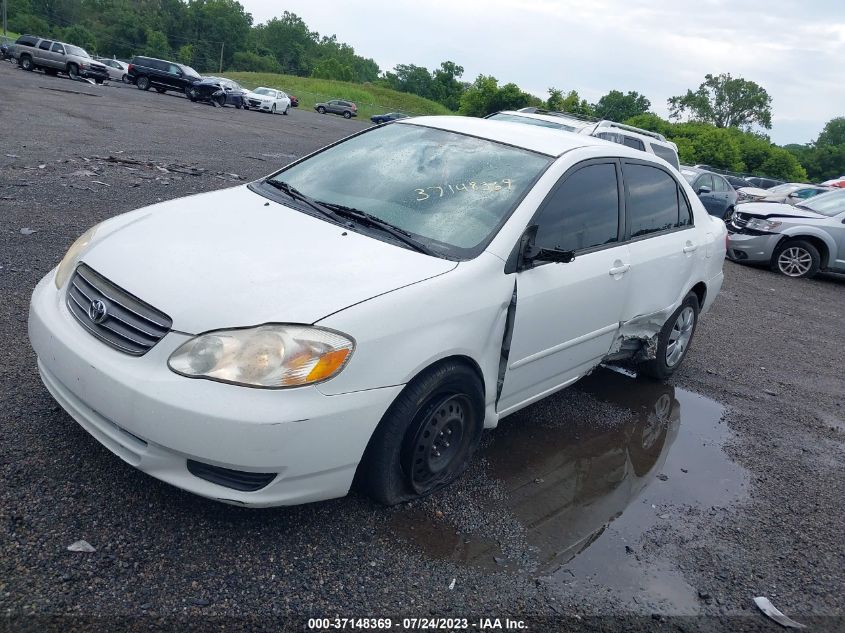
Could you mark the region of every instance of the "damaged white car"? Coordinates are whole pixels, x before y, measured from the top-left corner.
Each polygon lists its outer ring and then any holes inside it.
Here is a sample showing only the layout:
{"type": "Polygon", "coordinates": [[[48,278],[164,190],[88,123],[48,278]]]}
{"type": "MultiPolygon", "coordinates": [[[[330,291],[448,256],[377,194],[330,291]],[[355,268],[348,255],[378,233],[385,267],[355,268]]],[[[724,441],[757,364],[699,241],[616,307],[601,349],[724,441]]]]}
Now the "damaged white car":
{"type": "Polygon", "coordinates": [[[686,355],[700,315],[711,306],[721,286],[726,230],[722,221],[709,215],[684,179],[662,159],[595,138],[509,122],[458,117],[426,117],[370,128],[251,184],[158,204],[107,220],[84,234],[33,292],[28,329],[44,385],[67,412],[117,456],[150,475],[205,497],[251,506],[296,504],[346,495],[352,485],[387,504],[429,493],[455,479],[466,468],[484,428],[494,428],[501,418],[577,381],[606,359],[634,358],[648,374],[664,379],[677,369],[686,355]]]}

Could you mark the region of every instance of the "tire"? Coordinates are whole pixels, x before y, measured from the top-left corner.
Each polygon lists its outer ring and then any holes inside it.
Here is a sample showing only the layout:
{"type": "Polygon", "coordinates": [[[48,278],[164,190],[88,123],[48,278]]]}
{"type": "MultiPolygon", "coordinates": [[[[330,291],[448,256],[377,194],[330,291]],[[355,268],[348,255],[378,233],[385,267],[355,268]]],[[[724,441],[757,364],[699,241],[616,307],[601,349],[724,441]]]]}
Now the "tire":
{"type": "Polygon", "coordinates": [[[350,119],[351,117],[352,116],[350,111],[344,111],[343,113],[343,117],[346,119],[350,119]]]}
{"type": "Polygon", "coordinates": [[[148,77],[141,75],[136,80],[136,85],[139,90],[147,91],[150,87],[150,81],[148,77]]]}
{"type": "Polygon", "coordinates": [[[242,109],[243,107],[243,106],[242,102],[239,102],[235,104],[236,109],[242,109]]]}
{"type": "Polygon", "coordinates": [[[215,105],[221,107],[225,107],[226,103],[226,99],[225,95],[220,95],[214,98],[213,99],[215,105]]]}
{"type": "Polygon", "coordinates": [[[274,103],[271,107],[270,113],[271,115],[275,115],[276,113],[276,104],[274,103]]]}
{"type": "Polygon", "coordinates": [[[811,278],[819,272],[821,265],[821,256],[817,248],[810,242],[798,239],[786,240],[776,248],[771,261],[771,267],[773,271],[778,272],[786,276],[796,278],[811,278]]]}
{"type": "Polygon", "coordinates": [[[19,65],[23,70],[28,71],[34,71],[34,65],[32,59],[29,55],[22,55],[19,60],[19,65]]]}
{"type": "Polygon", "coordinates": [[[734,213],[735,209],[733,206],[729,206],[726,210],[723,216],[723,221],[727,224],[730,220],[734,213]]]}
{"type": "Polygon", "coordinates": [[[390,505],[429,494],[449,484],[464,472],[480,440],[484,414],[484,393],[482,381],[468,365],[454,361],[446,361],[425,371],[407,385],[388,409],[370,440],[356,475],[356,486],[364,493],[383,504],[390,505]]]}
{"type": "Polygon", "coordinates": [[[131,83],[131,79],[128,74],[123,74],[122,78],[121,79],[124,84],[129,84],[131,83]]]}
{"type": "Polygon", "coordinates": [[[282,114],[287,116],[289,114],[290,106],[287,106],[283,112],[284,113],[282,114]]]}
{"type": "Polygon", "coordinates": [[[187,90],[186,95],[190,102],[196,102],[198,98],[198,94],[196,90],[192,88],[191,88],[187,90]]]}
{"type": "Polygon", "coordinates": [[[67,67],[67,73],[71,79],[75,80],[79,78],[79,72],[78,68],[76,64],[69,64],[67,67]]]}
{"type": "Polygon", "coordinates": [[[326,110],[325,107],[321,106],[317,108],[318,113],[322,114],[326,114],[326,110]]]}
{"type": "Polygon", "coordinates": [[[690,292],[679,306],[668,319],[659,333],[655,358],[648,360],[641,365],[641,371],[646,375],[659,380],[666,380],[676,371],[683,361],[689,349],[696,329],[700,307],[697,294],[690,292]]]}
{"type": "Polygon", "coordinates": [[[164,94],[166,91],[166,89],[161,87],[155,87],[155,90],[160,94],[164,94]]]}
{"type": "Polygon", "coordinates": [[[104,80],[102,79],[95,79],[95,83],[98,85],[102,85],[104,82],[104,80]]]}

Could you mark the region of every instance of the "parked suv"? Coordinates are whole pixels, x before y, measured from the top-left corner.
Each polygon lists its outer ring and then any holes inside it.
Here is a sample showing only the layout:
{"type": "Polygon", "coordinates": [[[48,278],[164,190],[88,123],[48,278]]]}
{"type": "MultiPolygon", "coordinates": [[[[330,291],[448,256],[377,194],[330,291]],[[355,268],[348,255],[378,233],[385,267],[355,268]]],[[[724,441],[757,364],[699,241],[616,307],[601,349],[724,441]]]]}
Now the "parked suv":
{"type": "Polygon", "coordinates": [[[137,88],[145,91],[152,87],[160,94],[170,90],[187,93],[189,88],[203,79],[196,71],[188,66],[165,60],[140,56],[135,56],[129,64],[127,73],[131,83],[135,84],[137,88]]]}
{"type": "Polygon", "coordinates": [[[21,35],[15,43],[14,55],[22,69],[29,71],[40,69],[49,75],[55,75],[60,72],[67,73],[72,79],[83,78],[90,78],[101,84],[110,78],[104,64],[94,61],[85,50],[77,46],[70,44],[29,35],[21,35]]]}
{"type": "Polygon", "coordinates": [[[728,225],[727,254],[729,259],[740,262],[769,264],[772,270],[791,277],[811,277],[822,271],[845,273],[845,191],[830,191],[794,205],[785,203],[751,202],[740,205],[728,225]]]}
{"type": "Polygon", "coordinates": [[[353,102],[342,100],[331,100],[324,103],[316,103],[315,108],[319,113],[324,114],[329,113],[342,115],[347,119],[357,115],[357,106],[353,102]]]}
{"type": "Polygon", "coordinates": [[[549,111],[532,107],[514,111],[502,111],[487,116],[487,119],[502,120],[560,129],[571,132],[589,135],[620,144],[655,155],[665,160],[676,169],[679,169],[677,145],[658,133],[608,120],[600,120],[589,117],[583,117],[569,113],[549,111]]]}

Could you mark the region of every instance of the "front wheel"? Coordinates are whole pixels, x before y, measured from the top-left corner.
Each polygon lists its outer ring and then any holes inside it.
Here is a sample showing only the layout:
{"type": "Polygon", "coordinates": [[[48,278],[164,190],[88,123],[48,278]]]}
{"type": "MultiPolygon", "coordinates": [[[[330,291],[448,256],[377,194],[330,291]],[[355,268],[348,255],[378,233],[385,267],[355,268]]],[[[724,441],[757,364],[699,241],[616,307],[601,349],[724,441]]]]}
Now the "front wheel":
{"type": "Polygon", "coordinates": [[[326,108],[321,106],[317,108],[318,113],[323,114],[327,113],[326,112],[326,108]]]}
{"type": "Polygon", "coordinates": [[[787,240],[776,249],[772,259],[771,266],[774,271],[790,277],[799,278],[810,278],[817,274],[821,265],[821,257],[817,248],[812,244],[803,240],[787,240]]]}
{"type": "Polygon", "coordinates": [[[274,102],[271,107],[270,113],[274,115],[275,113],[276,115],[276,105],[274,102]]]}
{"type": "Polygon", "coordinates": [[[285,110],[283,111],[283,115],[288,115],[290,107],[291,106],[286,106],[285,110]]]}
{"type": "Polygon", "coordinates": [[[78,67],[74,64],[70,64],[67,68],[67,73],[71,79],[76,80],[79,78],[79,72],[78,67]]]}
{"type": "Polygon", "coordinates": [[[698,298],[695,293],[690,292],[679,307],[672,314],[666,322],[658,335],[655,357],[643,363],[641,368],[644,373],[659,380],[664,380],[670,377],[681,364],[687,353],[696,329],[700,308],[698,298]]]}
{"type": "Polygon", "coordinates": [[[426,495],[449,484],[464,472],[480,440],[484,414],[484,393],[482,380],[468,365],[453,361],[446,361],[424,372],[407,385],[387,411],[370,440],[356,478],[356,483],[364,493],[387,505],[426,495]]]}

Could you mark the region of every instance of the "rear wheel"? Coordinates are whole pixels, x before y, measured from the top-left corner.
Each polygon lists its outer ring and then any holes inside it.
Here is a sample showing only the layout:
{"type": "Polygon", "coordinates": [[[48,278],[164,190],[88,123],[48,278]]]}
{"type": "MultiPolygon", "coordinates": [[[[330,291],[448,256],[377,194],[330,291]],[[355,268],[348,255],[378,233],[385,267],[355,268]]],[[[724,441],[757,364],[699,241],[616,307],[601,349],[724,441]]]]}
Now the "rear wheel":
{"type": "Polygon", "coordinates": [[[150,81],[148,77],[144,76],[139,76],[136,80],[136,85],[138,89],[145,91],[149,90],[150,86],[150,81]]]}
{"type": "Polygon", "coordinates": [[[362,491],[377,500],[388,505],[428,494],[447,485],[463,473],[480,440],[484,413],[484,394],[482,381],[471,368],[459,362],[447,361],[426,371],[406,386],[385,414],[369,443],[357,475],[357,482],[362,491]]]}
{"type": "Polygon", "coordinates": [[[658,335],[657,347],[655,357],[641,365],[642,372],[661,381],[670,377],[681,364],[687,353],[696,329],[698,316],[700,308],[698,298],[695,293],[690,292],[679,307],[672,314],[666,322],[658,335]]]}
{"type": "Polygon", "coordinates": [[[131,80],[128,74],[123,74],[122,78],[122,82],[126,84],[132,83],[131,82],[131,80]]]}
{"type": "Polygon", "coordinates": [[[346,119],[350,119],[352,115],[350,111],[344,111],[343,113],[343,117],[346,119]]]}
{"type": "Polygon", "coordinates": [[[22,55],[19,60],[19,64],[21,68],[27,71],[34,71],[34,65],[30,56],[28,55],[22,55]]]}
{"type": "Polygon", "coordinates": [[[821,265],[821,257],[817,248],[809,242],[802,240],[787,240],[776,249],[772,259],[771,266],[774,271],[790,277],[799,278],[810,278],[817,274],[821,265]]]}

